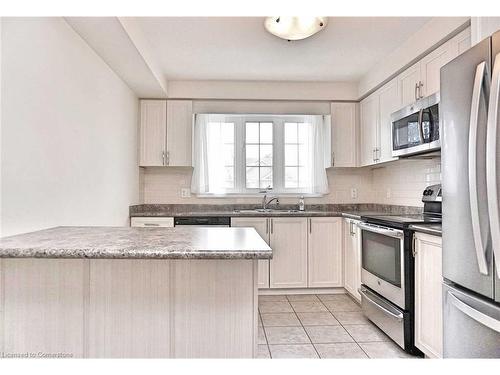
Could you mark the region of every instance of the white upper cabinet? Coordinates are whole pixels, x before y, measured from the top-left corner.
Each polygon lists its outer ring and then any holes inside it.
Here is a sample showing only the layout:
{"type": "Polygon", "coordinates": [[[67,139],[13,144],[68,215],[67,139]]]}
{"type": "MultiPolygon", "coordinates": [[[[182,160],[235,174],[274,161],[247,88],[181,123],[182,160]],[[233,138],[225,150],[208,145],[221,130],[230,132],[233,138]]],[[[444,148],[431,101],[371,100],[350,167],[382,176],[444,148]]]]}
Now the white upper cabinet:
{"type": "Polygon", "coordinates": [[[342,218],[338,217],[317,217],[315,218],[308,218],[309,235],[308,236],[308,287],[343,287],[342,240],[342,218]]]}
{"type": "Polygon", "coordinates": [[[432,95],[440,90],[440,68],[457,56],[456,47],[452,40],[450,40],[433,51],[423,58],[420,62],[420,70],[421,80],[419,96],[422,97],[432,95]]]}
{"type": "Polygon", "coordinates": [[[192,108],[192,101],[188,100],[153,100],[145,99],[140,101],[141,114],[140,125],[139,166],[192,166],[192,123],[193,119],[192,108]]]}
{"type": "Polygon", "coordinates": [[[166,115],[166,100],[140,100],[140,107],[139,156],[139,166],[161,166],[165,165],[166,115]]]}
{"type": "Polygon", "coordinates": [[[455,46],[454,50],[455,50],[457,56],[461,54],[467,50],[471,47],[471,28],[467,28],[452,39],[454,42],[455,46]]]}
{"type": "Polygon", "coordinates": [[[358,151],[358,105],[355,103],[331,103],[331,123],[332,129],[331,133],[332,137],[332,161],[331,166],[336,167],[357,167],[358,151]]]}
{"type": "Polygon", "coordinates": [[[397,79],[394,79],[385,85],[378,91],[379,111],[378,110],[379,118],[378,124],[379,126],[377,148],[377,155],[376,159],[378,163],[396,160],[397,158],[392,157],[392,129],[391,114],[400,109],[400,97],[398,83],[397,79]]]}
{"type": "Polygon", "coordinates": [[[419,92],[419,84],[421,83],[420,70],[420,62],[410,67],[402,73],[397,77],[398,81],[399,88],[401,96],[401,101],[399,107],[400,108],[415,102],[419,97],[418,90],[419,92]]]}
{"type": "Polygon", "coordinates": [[[171,166],[192,166],[192,131],[193,121],[192,100],[167,100],[167,137],[166,160],[166,165],[171,166]]]}
{"type": "Polygon", "coordinates": [[[378,97],[376,94],[372,94],[360,102],[360,166],[368,166],[376,163],[377,134],[378,122],[378,97]]]}

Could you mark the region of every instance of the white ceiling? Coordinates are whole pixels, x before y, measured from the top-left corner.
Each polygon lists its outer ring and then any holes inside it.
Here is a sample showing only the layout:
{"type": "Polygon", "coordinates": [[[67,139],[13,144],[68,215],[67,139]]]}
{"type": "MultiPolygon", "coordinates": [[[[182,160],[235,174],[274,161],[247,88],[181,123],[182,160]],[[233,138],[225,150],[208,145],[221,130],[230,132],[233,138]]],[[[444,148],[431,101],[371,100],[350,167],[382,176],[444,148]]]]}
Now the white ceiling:
{"type": "Polygon", "coordinates": [[[263,25],[264,17],[137,17],[136,20],[152,50],[159,65],[168,80],[276,80],[299,81],[357,81],[373,66],[387,54],[394,50],[432,18],[429,17],[330,17],[328,25],[324,30],[312,37],[302,41],[290,42],[280,39],[266,32],[263,25]]]}

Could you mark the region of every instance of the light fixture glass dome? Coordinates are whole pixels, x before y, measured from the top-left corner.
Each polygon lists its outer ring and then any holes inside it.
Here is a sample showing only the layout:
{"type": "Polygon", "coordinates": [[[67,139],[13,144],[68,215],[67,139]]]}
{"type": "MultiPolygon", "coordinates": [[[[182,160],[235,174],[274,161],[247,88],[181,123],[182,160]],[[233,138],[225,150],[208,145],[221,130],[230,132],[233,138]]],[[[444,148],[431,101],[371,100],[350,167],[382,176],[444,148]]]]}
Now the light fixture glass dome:
{"type": "Polygon", "coordinates": [[[274,16],[265,18],[264,26],[270,33],[283,39],[290,40],[299,40],[304,39],[313,35],[325,28],[327,24],[327,17],[289,16],[274,16]]]}

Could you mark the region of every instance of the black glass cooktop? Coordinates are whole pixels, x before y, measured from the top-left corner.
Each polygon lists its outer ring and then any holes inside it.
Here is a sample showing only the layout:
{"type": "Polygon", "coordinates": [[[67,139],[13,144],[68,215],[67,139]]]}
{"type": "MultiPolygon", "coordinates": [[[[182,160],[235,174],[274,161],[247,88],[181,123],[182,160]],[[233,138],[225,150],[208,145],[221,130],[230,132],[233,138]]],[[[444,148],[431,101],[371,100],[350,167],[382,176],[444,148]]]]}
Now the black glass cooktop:
{"type": "Polygon", "coordinates": [[[419,214],[412,214],[408,215],[372,215],[362,216],[362,218],[365,222],[381,225],[385,225],[391,227],[403,228],[407,228],[411,224],[431,224],[441,223],[441,216],[437,215],[419,214]]]}

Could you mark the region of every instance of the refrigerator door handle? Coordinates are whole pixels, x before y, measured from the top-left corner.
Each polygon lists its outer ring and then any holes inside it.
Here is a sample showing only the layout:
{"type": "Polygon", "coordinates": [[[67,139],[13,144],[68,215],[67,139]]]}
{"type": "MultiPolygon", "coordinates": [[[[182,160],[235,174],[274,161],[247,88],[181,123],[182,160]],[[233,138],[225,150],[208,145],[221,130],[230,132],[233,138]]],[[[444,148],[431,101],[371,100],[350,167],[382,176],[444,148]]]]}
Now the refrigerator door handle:
{"type": "Polygon", "coordinates": [[[492,245],[498,277],[500,278],[500,217],[497,186],[497,147],[498,127],[499,119],[498,115],[500,95],[500,53],[495,56],[492,78],[492,82],[489,100],[487,128],[486,157],[486,167],[487,197],[489,217],[491,231],[492,245]]]}
{"type": "Polygon", "coordinates": [[[448,297],[452,305],[471,318],[481,324],[490,329],[500,333],[500,321],[493,318],[475,309],[462,301],[452,293],[453,292],[448,291],[448,297]]]}
{"type": "MultiPolygon", "coordinates": [[[[488,270],[486,257],[485,253],[486,247],[481,234],[481,226],[479,216],[479,200],[477,188],[477,140],[480,102],[482,93],[483,83],[485,80],[486,64],[484,61],[477,65],[474,82],[471,106],[470,119],[468,152],[469,188],[470,208],[472,223],[472,228],[475,250],[480,274],[488,275],[488,270]]],[[[490,232],[488,227],[487,232],[490,232]]]]}

